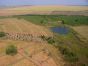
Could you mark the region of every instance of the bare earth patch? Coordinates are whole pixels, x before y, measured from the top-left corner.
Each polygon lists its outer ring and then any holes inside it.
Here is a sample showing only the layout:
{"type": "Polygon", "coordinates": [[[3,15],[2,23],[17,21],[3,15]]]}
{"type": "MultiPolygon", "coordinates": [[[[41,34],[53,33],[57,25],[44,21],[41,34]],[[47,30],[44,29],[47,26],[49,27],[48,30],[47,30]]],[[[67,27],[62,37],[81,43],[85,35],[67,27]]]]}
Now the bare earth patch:
{"type": "Polygon", "coordinates": [[[22,58],[22,56],[18,54],[16,56],[12,56],[4,55],[1,57],[0,58],[1,62],[0,60],[0,66],[6,66],[11,65],[19,60],[23,59],[22,58]]]}
{"type": "Polygon", "coordinates": [[[12,65],[13,66],[37,66],[35,64],[27,59],[24,59],[12,65]]]}
{"type": "Polygon", "coordinates": [[[1,52],[3,53],[0,53],[0,60],[3,60],[1,61],[0,62],[0,66],[26,66],[24,65],[29,66],[63,66],[64,64],[64,62],[62,58],[61,59],[61,55],[58,55],[56,56],[57,52],[58,52],[56,48],[51,45],[49,45],[45,42],[40,43],[32,42],[18,41],[7,40],[7,41],[2,40],[0,44],[1,48],[2,46],[5,51],[5,47],[7,47],[5,45],[13,44],[17,46],[18,50],[18,54],[14,56],[10,56],[6,55],[4,51],[1,52]],[[53,48],[53,53],[52,51],[53,48]],[[51,48],[51,52],[50,50],[51,48]],[[54,56],[53,54],[54,52],[54,56]],[[55,58],[56,57],[56,60],[55,58]]]}

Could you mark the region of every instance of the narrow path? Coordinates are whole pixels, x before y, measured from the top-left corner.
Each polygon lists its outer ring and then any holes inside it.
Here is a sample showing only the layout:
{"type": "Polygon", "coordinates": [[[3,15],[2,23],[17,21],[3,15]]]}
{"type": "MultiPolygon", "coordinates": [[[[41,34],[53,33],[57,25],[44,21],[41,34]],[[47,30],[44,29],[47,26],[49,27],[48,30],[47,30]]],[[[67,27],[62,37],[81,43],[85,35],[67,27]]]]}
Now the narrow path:
{"type": "Polygon", "coordinates": [[[25,54],[24,55],[24,51],[23,50],[19,50],[21,51],[18,51],[20,55],[21,55],[30,61],[34,63],[34,65],[39,66],[41,66],[41,64],[31,58],[25,54]]]}

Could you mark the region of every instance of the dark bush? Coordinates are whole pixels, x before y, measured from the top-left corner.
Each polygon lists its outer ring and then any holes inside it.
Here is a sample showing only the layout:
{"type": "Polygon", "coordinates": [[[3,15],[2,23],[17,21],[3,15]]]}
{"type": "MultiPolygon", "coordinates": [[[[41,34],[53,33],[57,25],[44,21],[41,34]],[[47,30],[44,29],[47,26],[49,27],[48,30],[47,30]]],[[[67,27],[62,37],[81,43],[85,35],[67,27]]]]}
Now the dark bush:
{"type": "Polygon", "coordinates": [[[43,35],[41,35],[40,38],[44,40],[46,40],[46,37],[43,35]]]}
{"type": "Polygon", "coordinates": [[[17,54],[17,47],[16,47],[13,45],[9,45],[8,47],[7,45],[6,52],[7,55],[12,55],[12,56],[17,54]]]}
{"type": "Polygon", "coordinates": [[[40,36],[42,39],[46,41],[50,44],[56,43],[55,42],[54,38],[50,37],[47,37],[43,35],[44,36],[40,36]]]}
{"type": "Polygon", "coordinates": [[[6,34],[4,32],[0,32],[0,37],[4,37],[6,34]]]}
{"type": "Polygon", "coordinates": [[[50,39],[49,39],[46,41],[50,44],[56,43],[54,42],[56,41],[52,38],[50,39]]]}
{"type": "Polygon", "coordinates": [[[54,38],[50,37],[46,37],[46,41],[50,44],[56,43],[55,42],[54,38]]]}
{"type": "Polygon", "coordinates": [[[64,55],[65,59],[71,62],[77,62],[78,60],[78,59],[77,55],[70,51],[66,48],[64,48],[60,47],[60,50],[63,55],[64,55]]]}
{"type": "Polygon", "coordinates": [[[85,64],[81,64],[81,66],[88,66],[85,64]]]}
{"type": "Polygon", "coordinates": [[[62,20],[62,24],[65,24],[64,20],[62,20]]]}

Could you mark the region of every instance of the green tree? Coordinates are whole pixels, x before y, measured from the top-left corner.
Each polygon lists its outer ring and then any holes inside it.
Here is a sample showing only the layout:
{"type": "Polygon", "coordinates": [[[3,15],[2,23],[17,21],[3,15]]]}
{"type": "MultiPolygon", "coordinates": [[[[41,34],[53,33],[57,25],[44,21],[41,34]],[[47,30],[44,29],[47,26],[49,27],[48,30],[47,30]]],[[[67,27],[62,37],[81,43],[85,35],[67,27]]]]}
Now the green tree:
{"type": "Polygon", "coordinates": [[[13,45],[9,45],[8,47],[7,45],[6,52],[7,55],[12,55],[12,56],[17,54],[17,47],[13,45]]]}
{"type": "Polygon", "coordinates": [[[68,49],[63,47],[60,47],[59,49],[64,56],[67,61],[73,62],[77,62],[79,60],[76,54],[72,52],[68,49]]]}
{"type": "Polygon", "coordinates": [[[75,19],[75,22],[78,22],[78,19],[75,19]]]}
{"type": "Polygon", "coordinates": [[[65,24],[64,20],[62,20],[62,24],[65,24]]]}

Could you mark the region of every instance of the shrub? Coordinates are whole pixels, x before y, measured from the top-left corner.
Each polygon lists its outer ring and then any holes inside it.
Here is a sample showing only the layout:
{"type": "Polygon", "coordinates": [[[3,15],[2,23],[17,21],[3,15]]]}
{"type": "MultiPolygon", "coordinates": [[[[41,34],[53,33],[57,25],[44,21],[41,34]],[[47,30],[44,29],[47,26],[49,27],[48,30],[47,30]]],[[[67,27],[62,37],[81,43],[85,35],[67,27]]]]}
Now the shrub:
{"type": "Polygon", "coordinates": [[[55,40],[51,37],[47,37],[43,35],[44,36],[40,36],[40,38],[41,38],[45,41],[46,41],[50,44],[56,43],[55,42],[55,40]]]}
{"type": "Polygon", "coordinates": [[[46,40],[46,37],[43,35],[39,37],[42,38],[40,39],[46,40]]]}
{"type": "Polygon", "coordinates": [[[62,20],[62,24],[65,24],[64,20],[62,20]]]}
{"type": "Polygon", "coordinates": [[[64,55],[65,59],[71,62],[77,62],[78,60],[78,59],[77,55],[70,51],[66,48],[60,47],[60,50],[63,55],[64,55]]]}
{"type": "Polygon", "coordinates": [[[75,22],[78,22],[78,19],[75,19],[75,22]]]}
{"type": "Polygon", "coordinates": [[[44,19],[43,21],[42,19],[40,23],[43,24],[44,23],[44,19]]]}
{"type": "Polygon", "coordinates": [[[51,44],[55,43],[55,40],[51,37],[49,37],[46,39],[49,44],[51,44]]]}
{"type": "Polygon", "coordinates": [[[85,64],[81,64],[81,66],[88,66],[85,64]]]}
{"type": "Polygon", "coordinates": [[[8,47],[7,45],[6,52],[7,55],[12,55],[12,56],[17,54],[17,47],[16,47],[13,45],[9,45],[8,47]]]}
{"type": "Polygon", "coordinates": [[[0,32],[0,37],[4,37],[6,34],[4,32],[0,32]]]}

